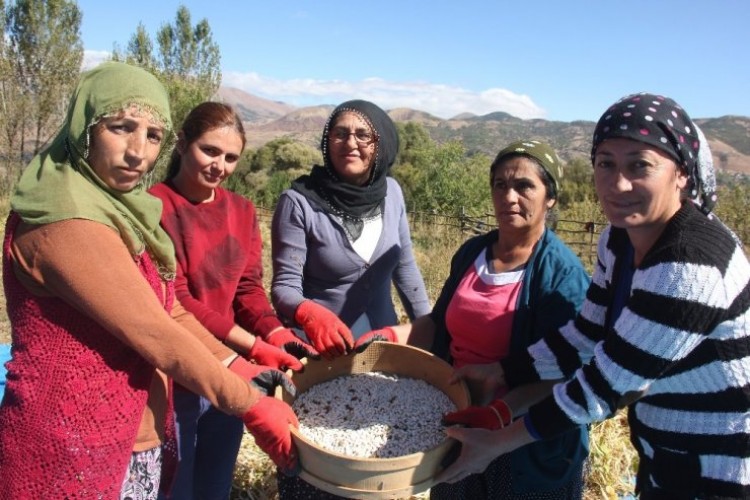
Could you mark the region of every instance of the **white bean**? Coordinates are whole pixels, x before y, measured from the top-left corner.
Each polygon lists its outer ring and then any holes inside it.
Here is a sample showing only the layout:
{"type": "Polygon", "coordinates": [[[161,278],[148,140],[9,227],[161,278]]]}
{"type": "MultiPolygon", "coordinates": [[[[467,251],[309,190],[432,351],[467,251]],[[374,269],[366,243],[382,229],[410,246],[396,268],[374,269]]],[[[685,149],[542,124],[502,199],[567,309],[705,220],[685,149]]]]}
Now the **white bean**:
{"type": "Polygon", "coordinates": [[[445,438],[441,418],[445,412],[455,411],[456,407],[447,395],[425,381],[379,372],[372,372],[339,377],[313,386],[303,393],[298,395],[292,406],[300,422],[300,433],[317,445],[330,451],[357,458],[385,458],[401,456],[426,450],[441,443],[445,438]]]}

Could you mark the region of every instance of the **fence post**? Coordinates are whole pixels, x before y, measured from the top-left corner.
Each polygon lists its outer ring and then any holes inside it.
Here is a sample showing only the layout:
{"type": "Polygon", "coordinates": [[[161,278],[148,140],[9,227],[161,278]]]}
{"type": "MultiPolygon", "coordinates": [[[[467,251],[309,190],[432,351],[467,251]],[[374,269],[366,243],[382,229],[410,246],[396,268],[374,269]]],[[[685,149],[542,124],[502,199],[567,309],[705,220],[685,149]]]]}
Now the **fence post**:
{"type": "Polygon", "coordinates": [[[593,252],[592,249],[594,245],[595,226],[595,222],[591,221],[586,223],[585,228],[589,233],[589,243],[588,247],[589,263],[593,264],[594,259],[593,257],[596,253],[595,248],[593,252]]]}

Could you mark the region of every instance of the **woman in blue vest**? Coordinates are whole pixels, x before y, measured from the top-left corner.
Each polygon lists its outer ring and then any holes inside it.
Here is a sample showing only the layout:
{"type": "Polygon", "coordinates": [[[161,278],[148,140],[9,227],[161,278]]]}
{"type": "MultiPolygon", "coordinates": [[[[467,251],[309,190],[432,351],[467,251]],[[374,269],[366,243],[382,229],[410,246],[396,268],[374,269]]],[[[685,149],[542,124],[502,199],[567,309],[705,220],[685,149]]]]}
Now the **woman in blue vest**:
{"type": "MultiPolygon", "coordinates": [[[[405,342],[430,350],[458,368],[472,364],[494,366],[500,360],[525,352],[527,347],[550,331],[560,327],[574,317],[583,302],[589,279],[579,259],[545,224],[557,200],[563,172],[561,162],[551,147],[538,141],[526,140],[512,143],[499,152],[491,166],[489,177],[497,228],[489,233],[472,238],[462,245],[452,259],[450,273],[431,312],[409,324],[373,331],[358,341],[357,348],[362,349],[373,339],[405,342]]],[[[585,426],[577,426],[558,436],[523,447],[508,455],[497,458],[483,470],[454,484],[438,484],[429,491],[432,499],[581,499],[583,486],[582,471],[587,452],[587,431],[585,426]]],[[[503,394],[484,391],[479,383],[472,387],[472,400],[475,405],[485,404],[503,394]]],[[[508,406],[499,399],[491,410],[510,419],[508,406]]],[[[496,418],[488,425],[493,426],[500,421],[496,418]]]]}
{"type": "MultiPolygon", "coordinates": [[[[643,93],[624,97],[604,112],[594,131],[592,153],[595,186],[600,204],[610,223],[599,239],[597,268],[579,317],[522,352],[493,365],[464,367],[456,376],[514,389],[504,397],[504,404],[523,417],[501,430],[451,428],[447,433],[463,442],[461,457],[440,479],[451,482],[483,469],[498,456],[532,442],[556,436],[579,425],[611,418],[619,409],[627,407],[631,440],[639,455],[636,491],[641,499],[750,498],[750,265],[738,239],[711,212],[716,200],[711,154],[701,131],[676,102],[664,96],[643,93]],[[529,382],[562,380],[549,390],[530,395],[529,382]]],[[[495,412],[488,406],[450,416],[452,421],[478,427],[495,412]]]]}

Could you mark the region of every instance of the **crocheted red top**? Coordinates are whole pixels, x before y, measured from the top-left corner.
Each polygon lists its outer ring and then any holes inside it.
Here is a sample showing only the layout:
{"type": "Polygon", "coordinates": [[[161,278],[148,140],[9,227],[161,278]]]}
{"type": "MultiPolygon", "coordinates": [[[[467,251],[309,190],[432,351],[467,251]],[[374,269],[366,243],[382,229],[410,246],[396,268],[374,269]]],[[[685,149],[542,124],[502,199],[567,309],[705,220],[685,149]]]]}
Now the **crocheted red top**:
{"type": "MultiPolygon", "coordinates": [[[[12,212],[7,222],[3,252],[3,281],[12,331],[12,359],[7,365],[7,387],[0,414],[0,498],[18,499],[65,498],[118,498],[154,373],[153,366],[87,316],[57,297],[39,297],[31,294],[16,278],[10,256],[11,242],[20,218],[12,212]]],[[[162,281],[152,260],[145,252],[137,263],[139,269],[167,310],[172,309],[173,287],[169,281],[166,295],[162,290],[162,281]]],[[[164,468],[167,473],[174,466],[172,413],[167,411],[166,434],[170,446],[166,447],[164,468]]]]}

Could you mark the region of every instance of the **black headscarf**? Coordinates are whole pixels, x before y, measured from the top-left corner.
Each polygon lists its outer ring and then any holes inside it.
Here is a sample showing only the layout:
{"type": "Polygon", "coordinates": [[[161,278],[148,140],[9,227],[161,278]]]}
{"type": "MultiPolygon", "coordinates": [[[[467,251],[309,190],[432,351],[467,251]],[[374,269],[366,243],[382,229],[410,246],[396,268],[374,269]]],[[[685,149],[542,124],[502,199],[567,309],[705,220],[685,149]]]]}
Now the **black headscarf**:
{"type": "Polygon", "coordinates": [[[356,240],[361,234],[366,219],[378,215],[382,212],[382,205],[387,191],[386,178],[396,158],[399,147],[398,133],[393,122],[384,110],[370,102],[362,100],[352,100],[343,103],[336,107],[326,122],[321,140],[321,148],[324,160],[324,166],[315,165],[310,174],[301,176],[292,183],[292,188],[302,194],[313,203],[330,213],[340,217],[346,230],[352,239],[356,240]],[[329,157],[329,129],[340,114],[346,112],[354,112],[369,124],[378,139],[375,145],[375,157],[368,182],[362,186],[351,184],[344,181],[337,175],[329,157]]]}
{"type": "Polygon", "coordinates": [[[597,148],[604,141],[611,138],[623,138],[645,143],[656,148],[670,156],[688,174],[690,197],[705,214],[710,214],[717,200],[713,165],[708,144],[700,130],[681,107],[673,100],[667,97],[646,93],[638,93],[621,98],[606,111],[599,120],[594,131],[591,154],[592,162],[597,148]]]}

